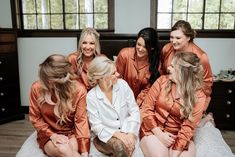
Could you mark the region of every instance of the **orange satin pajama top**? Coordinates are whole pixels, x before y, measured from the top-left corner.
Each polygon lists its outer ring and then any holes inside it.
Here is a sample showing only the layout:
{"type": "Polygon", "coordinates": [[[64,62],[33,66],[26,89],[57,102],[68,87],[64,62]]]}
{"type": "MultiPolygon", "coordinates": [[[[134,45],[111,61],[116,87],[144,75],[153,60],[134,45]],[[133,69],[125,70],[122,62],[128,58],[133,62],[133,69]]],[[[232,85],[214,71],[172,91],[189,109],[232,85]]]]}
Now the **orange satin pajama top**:
{"type": "MultiPolygon", "coordinates": [[[[73,96],[73,106],[75,110],[68,118],[72,121],[65,124],[61,125],[57,123],[58,119],[54,112],[54,106],[47,103],[41,105],[37,102],[40,95],[39,91],[41,87],[39,80],[32,85],[30,93],[30,97],[29,116],[30,120],[37,131],[37,139],[40,148],[44,150],[44,146],[48,141],[53,133],[63,134],[69,137],[74,136],[76,137],[78,143],[78,147],[79,153],[89,152],[90,146],[90,132],[87,115],[86,108],[86,90],[84,86],[77,81],[77,86],[78,90],[73,96]]],[[[52,98],[54,97],[56,96],[52,96],[52,98]]]]}
{"type": "MultiPolygon", "coordinates": [[[[151,86],[149,83],[150,74],[149,69],[149,64],[147,60],[146,61],[146,62],[139,65],[137,65],[135,54],[135,47],[130,47],[128,48],[123,48],[119,53],[116,62],[117,71],[121,76],[129,85],[133,92],[135,96],[136,99],[141,92],[141,91],[145,93],[145,94],[142,93],[141,97],[143,97],[146,95],[147,91],[146,89],[147,89],[151,86]]],[[[142,99],[144,98],[139,98],[142,99]]]]}
{"type": "MultiPolygon", "coordinates": [[[[203,90],[207,97],[205,106],[204,107],[204,112],[207,109],[211,98],[210,96],[212,91],[213,79],[213,75],[209,61],[207,54],[195,44],[192,42],[190,42],[188,48],[187,52],[192,52],[196,54],[200,59],[200,61],[204,69],[203,78],[204,83],[203,88],[203,90]]],[[[167,73],[167,67],[170,66],[171,63],[174,56],[176,52],[173,47],[171,43],[167,43],[162,49],[161,54],[161,59],[159,67],[159,71],[161,75],[166,75],[167,73]]]]}
{"type": "MultiPolygon", "coordinates": [[[[87,73],[87,67],[85,66],[86,64],[84,63],[81,74],[76,76],[78,77],[77,80],[85,86],[87,90],[91,89],[91,88],[88,82],[87,73]]],[[[69,54],[68,58],[70,63],[72,64],[72,67],[75,74],[78,74],[77,59],[79,54],[78,52],[74,52],[74,53],[69,54]]]]}
{"type": "Polygon", "coordinates": [[[198,100],[194,108],[192,113],[193,121],[186,119],[180,119],[180,98],[176,94],[176,88],[175,84],[172,85],[172,89],[169,96],[166,99],[165,92],[165,87],[169,79],[167,75],[163,75],[158,78],[152,86],[149,91],[141,107],[142,121],[140,132],[140,138],[147,135],[154,134],[150,131],[159,126],[161,130],[169,132],[177,136],[177,137],[173,146],[173,150],[187,150],[190,140],[192,140],[197,125],[200,121],[203,114],[203,108],[205,104],[206,96],[202,90],[197,91],[196,94],[198,100]]]}

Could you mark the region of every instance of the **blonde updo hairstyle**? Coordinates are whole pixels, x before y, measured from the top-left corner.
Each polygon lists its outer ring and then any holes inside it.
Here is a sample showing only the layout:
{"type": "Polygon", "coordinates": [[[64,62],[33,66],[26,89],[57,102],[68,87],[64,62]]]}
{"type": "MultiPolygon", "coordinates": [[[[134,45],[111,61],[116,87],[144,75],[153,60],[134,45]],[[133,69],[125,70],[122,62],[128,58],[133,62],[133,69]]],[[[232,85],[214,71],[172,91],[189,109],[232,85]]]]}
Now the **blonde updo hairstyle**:
{"type": "MultiPolygon", "coordinates": [[[[108,76],[112,75],[113,71],[113,70],[115,66],[114,62],[109,59],[104,55],[100,55],[98,56],[97,56],[93,59],[88,68],[88,74],[87,72],[88,80],[89,84],[93,87],[97,85],[100,82],[98,81],[103,81],[103,79],[107,76],[108,76]]],[[[111,81],[108,85],[109,86],[113,85],[112,84],[111,81]]]]}
{"type": "MultiPolygon", "coordinates": [[[[172,61],[172,64],[174,68],[176,76],[175,77],[175,81],[177,89],[177,93],[179,94],[180,98],[181,110],[180,108],[181,118],[188,118],[189,120],[193,120],[192,117],[192,112],[194,107],[197,102],[197,100],[196,91],[202,88],[203,84],[203,68],[197,55],[191,52],[177,52],[174,57],[172,61]]],[[[174,83],[171,81],[169,81],[168,84],[165,89],[167,94],[168,96],[171,90],[171,85],[174,83]]]]}
{"type": "Polygon", "coordinates": [[[74,109],[72,105],[72,96],[76,89],[76,79],[73,73],[72,74],[72,69],[71,64],[65,56],[58,54],[53,54],[55,55],[50,55],[44,62],[40,64],[39,69],[39,77],[41,85],[40,94],[40,96],[38,100],[39,104],[47,103],[51,105],[55,105],[55,115],[59,116],[59,121],[58,121],[61,125],[70,121],[68,117],[69,114],[74,111],[74,109]],[[57,99],[53,101],[52,100],[53,95],[57,99]]]}

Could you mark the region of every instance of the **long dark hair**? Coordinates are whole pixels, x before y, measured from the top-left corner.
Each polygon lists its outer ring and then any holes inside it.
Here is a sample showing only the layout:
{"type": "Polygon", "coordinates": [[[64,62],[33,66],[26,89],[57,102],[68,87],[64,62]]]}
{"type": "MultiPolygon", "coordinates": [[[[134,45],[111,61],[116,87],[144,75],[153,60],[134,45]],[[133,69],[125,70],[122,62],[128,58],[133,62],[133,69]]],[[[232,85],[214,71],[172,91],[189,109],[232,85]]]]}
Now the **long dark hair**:
{"type": "Polygon", "coordinates": [[[159,63],[160,59],[160,54],[158,36],[156,30],[150,27],[148,27],[143,29],[138,33],[137,40],[140,36],[141,37],[143,38],[145,42],[145,46],[148,52],[148,61],[150,65],[149,70],[151,74],[149,81],[151,85],[155,82],[155,81],[160,75],[159,71],[158,70],[159,63]]]}

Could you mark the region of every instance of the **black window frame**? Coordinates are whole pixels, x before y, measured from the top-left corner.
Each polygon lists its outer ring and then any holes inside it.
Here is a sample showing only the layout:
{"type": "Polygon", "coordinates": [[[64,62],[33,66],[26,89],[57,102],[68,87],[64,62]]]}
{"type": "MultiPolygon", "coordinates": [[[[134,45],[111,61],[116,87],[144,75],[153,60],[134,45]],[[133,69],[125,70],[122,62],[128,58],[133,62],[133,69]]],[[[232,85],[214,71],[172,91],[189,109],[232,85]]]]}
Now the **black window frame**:
{"type": "MultiPolygon", "coordinates": [[[[197,37],[202,38],[235,38],[235,29],[233,30],[209,30],[195,29],[197,33],[197,37]]],[[[157,29],[157,12],[158,4],[156,0],[151,0],[150,3],[151,8],[150,9],[150,26],[156,29],[159,33],[159,37],[161,37],[165,38],[165,36],[169,36],[170,30],[171,29],[157,29]]]]}
{"type": "MultiPolygon", "coordinates": [[[[20,8],[21,5],[19,4],[23,1],[19,0],[10,0],[11,5],[12,21],[12,25],[13,29],[17,30],[19,38],[20,37],[77,37],[77,34],[81,33],[82,30],[81,29],[77,30],[60,30],[62,29],[54,30],[25,30],[22,28],[23,22],[21,19],[22,19],[22,8],[20,8]],[[18,15],[19,13],[19,17],[18,15]]],[[[109,21],[108,28],[107,30],[97,29],[100,33],[109,34],[114,32],[114,0],[108,0],[108,13],[109,11],[108,17],[109,21]]]]}

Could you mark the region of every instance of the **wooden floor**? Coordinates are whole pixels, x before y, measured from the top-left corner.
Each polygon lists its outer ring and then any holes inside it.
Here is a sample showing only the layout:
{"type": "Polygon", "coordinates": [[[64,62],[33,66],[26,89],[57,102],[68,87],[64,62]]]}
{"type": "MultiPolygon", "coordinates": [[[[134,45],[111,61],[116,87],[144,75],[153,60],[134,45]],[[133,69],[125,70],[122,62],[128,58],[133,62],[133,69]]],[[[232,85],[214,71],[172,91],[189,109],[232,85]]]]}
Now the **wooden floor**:
{"type": "MultiPolygon", "coordinates": [[[[26,139],[33,131],[34,130],[31,124],[28,119],[28,117],[26,114],[26,118],[25,120],[21,120],[15,121],[8,123],[0,125],[0,157],[15,157],[16,154],[26,139]]],[[[234,154],[235,152],[235,131],[222,131],[223,136],[230,147],[232,150],[234,154]]]]}

